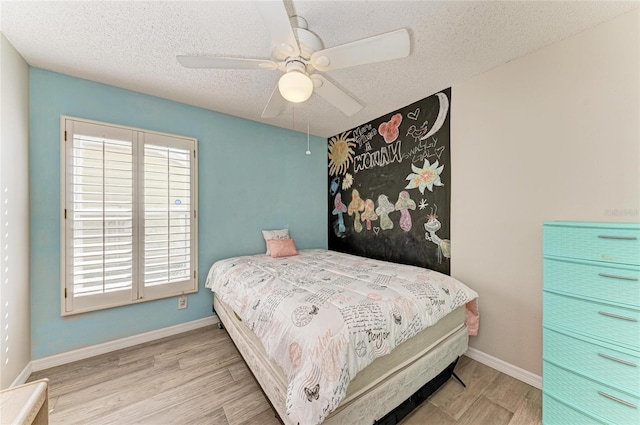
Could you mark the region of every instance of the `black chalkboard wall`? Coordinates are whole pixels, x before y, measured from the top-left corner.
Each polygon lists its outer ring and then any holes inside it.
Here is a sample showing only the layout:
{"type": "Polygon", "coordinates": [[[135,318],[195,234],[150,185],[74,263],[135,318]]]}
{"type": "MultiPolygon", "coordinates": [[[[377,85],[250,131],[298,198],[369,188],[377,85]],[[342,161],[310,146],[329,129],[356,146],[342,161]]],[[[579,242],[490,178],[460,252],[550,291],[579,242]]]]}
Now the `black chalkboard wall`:
{"type": "Polygon", "coordinates": [[[329,189],[328,199],[329,231],[328,245],[330,249],[371,258],[425,267],[450,275],[450,197],[451,181],[450,144],[450,118],[451,88],[355,128],[330,138],[328,142],[328,167],[329,189]]]}

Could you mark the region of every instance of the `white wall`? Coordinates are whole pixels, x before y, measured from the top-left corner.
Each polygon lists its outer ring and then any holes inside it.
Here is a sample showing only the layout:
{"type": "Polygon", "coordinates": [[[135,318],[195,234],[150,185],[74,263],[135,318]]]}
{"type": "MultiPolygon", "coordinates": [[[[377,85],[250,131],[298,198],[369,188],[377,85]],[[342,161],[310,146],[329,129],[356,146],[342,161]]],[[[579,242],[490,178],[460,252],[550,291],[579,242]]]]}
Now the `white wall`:
{"type": "Polygon", "coordinates": [[[481,319],[479,336],[471,339],[470,345],[476,349],[537,375],[541,375],[542,327],[542,223],[546,220],[640,222],[640,11],[636,10],[457,85],[452,88],[452,274],[478,291],[481,319]]]}
{"type": "Polygon", "coordinates": [[[5,37],[0,32],[0,212],[0,339],[0,389],[8,388],[31,362],[29,258],[29,201],[28,178],[29,100],[29,69],[27,64],[5,37]]]}

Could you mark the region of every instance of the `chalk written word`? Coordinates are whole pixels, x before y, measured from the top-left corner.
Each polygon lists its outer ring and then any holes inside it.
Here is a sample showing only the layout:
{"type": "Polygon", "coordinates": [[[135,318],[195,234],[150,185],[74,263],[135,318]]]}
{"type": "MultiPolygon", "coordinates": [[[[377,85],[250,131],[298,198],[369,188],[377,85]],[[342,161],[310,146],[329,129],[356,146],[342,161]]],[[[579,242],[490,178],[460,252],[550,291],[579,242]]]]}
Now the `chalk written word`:
{"type": "MultiPolygon", "coordinates": [[[[359,148],[361,148],[363,144],[370,141],[372,138],[378,134],[376,129],[372,128],[372,124],[367,124],[357,128],[353,132],[354,140],[359,148]]],[[[368,149],[370,149],[370,145],[367,143],[368,149]]]]}
{"type": "Polygon", "coordinates": [[[387,146],[383,146],[380,150],[372,152],[366,152],[354,157],[354,174],[360,171],[370,169],[377,166],[382,167],[394,162],[402,163],[403,156],[401,150],[401,140],[387,146]]]}
{"type": "Polygon", "coordinates": [[[418,145],[414,146],[411,150],[402,154],[403,159],[410,159],[411,157],[411,162],[419,162],[423,161],[436,155],[439,160],[442,154],[445,149],[445,146],[437,146],[438,139],[434,137],[430,140],[421,140],[418,145]]]}

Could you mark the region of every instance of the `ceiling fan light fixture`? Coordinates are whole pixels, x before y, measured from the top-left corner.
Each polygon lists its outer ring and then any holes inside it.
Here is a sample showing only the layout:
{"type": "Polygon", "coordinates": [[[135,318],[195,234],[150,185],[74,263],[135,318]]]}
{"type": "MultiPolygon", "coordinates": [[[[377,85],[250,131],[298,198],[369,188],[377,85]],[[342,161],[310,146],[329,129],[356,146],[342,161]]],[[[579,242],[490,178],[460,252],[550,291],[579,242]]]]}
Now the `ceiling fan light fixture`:
{"type": "Polygon", "coordinates": [[[305,74],[296,70],[291,70],[280,77],[278,84],[279,90],[283,98],[290,102],[297,103],[303,102],[309,99],[313,91],[313,81],[305,74]]]}

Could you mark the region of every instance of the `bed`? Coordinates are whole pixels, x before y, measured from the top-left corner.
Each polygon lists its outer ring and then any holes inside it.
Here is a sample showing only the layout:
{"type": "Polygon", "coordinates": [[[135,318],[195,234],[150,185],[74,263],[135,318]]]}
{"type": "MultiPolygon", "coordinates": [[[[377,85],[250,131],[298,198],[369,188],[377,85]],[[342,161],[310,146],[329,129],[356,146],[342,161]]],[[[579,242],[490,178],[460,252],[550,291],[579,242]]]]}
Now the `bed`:
{"type": "Polygon", "coordinates": [[[214,308],[224,326],[283,423],[289,425],[324,425],[384,423],[389,414],[416,397],[419,392],[432,391],[449,377],[457,360],[467,349],[469,332],[465,321],[477,297],[475,292],[449,276],[425,269],[374,260],[326,250],[301,250],[297,256],[278,258],[262,255],[236,257],[216,262],[210,271],[205,285],[214,292],[214,308]]]}

